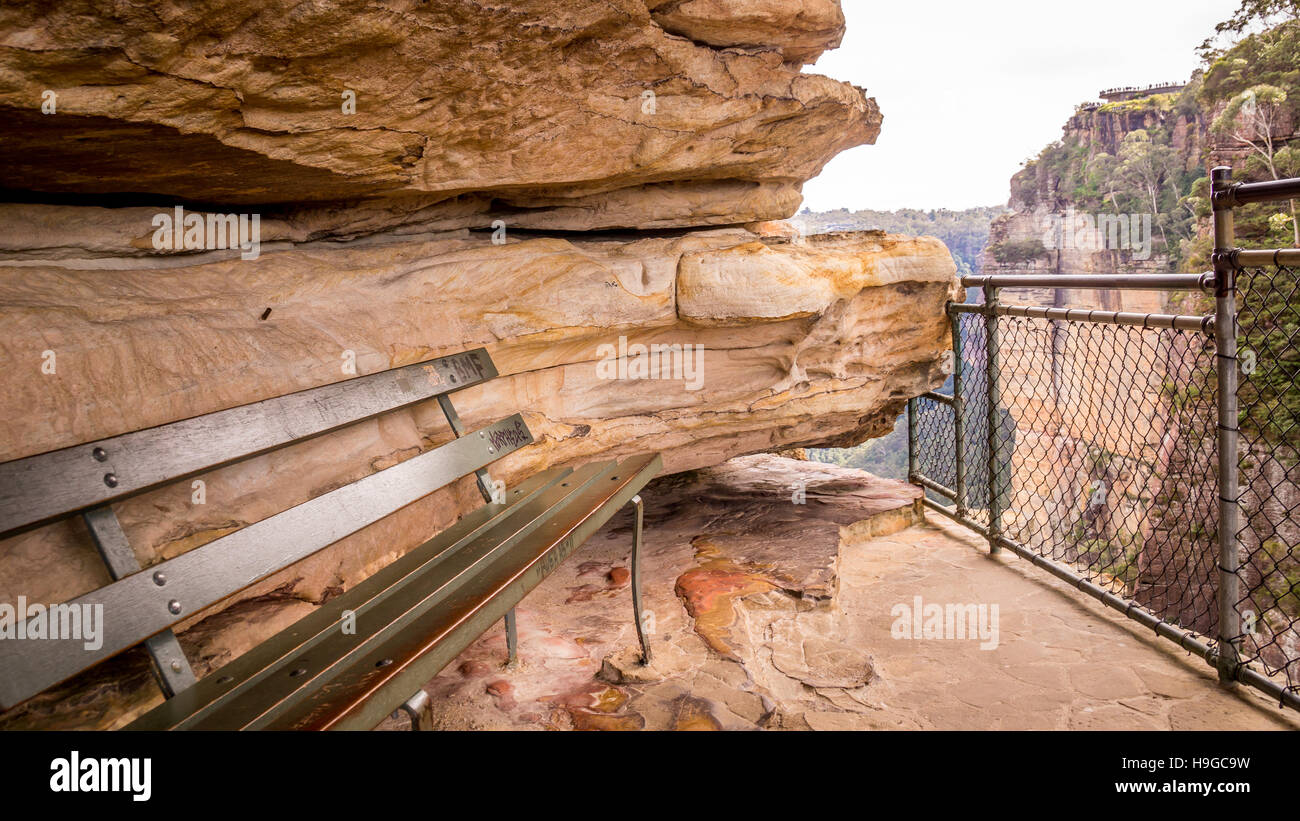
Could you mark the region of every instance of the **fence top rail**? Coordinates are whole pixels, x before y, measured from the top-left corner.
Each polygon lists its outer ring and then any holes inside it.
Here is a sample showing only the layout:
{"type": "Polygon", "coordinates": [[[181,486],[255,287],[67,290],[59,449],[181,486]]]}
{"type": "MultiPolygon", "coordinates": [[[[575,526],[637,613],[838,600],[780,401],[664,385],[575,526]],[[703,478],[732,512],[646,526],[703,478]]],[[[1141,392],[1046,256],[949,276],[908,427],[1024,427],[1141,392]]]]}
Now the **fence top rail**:
{"type": "MultiPolygon", "coordinates": [[[[1002,316],[1012,316],[1105,324],[1138,326],[1152,328],[1165,328],[1212,333],[1214,328],[1214,315],[1177,315],[1157,313],[1123,312],[1082,308],[1061,308],[1041,306],[996,304],[994,314],[1002,316]]],[[[955,313],[987,314],[988,305],[974,303],[951,303],[948,309],[955,313]]]]}
{"type": "Polygon", "coordinates": [[[1238,268],[1293,266],[1300,265],[1300,248],[1287,248],[1272,250],[1253,250],[1239,249],[1232,252],[1230,261],[1238,268]]]}
{"type": "Polygon", "coordinates": [[[1246,204],[1289,199],[1300,197],[1300,177],[1248,183],[1234,183],[1214,194],[1215,205],[1222,207],[1233,207],[1246,204]]]}
{"type": "Polygon", "coordinates": [[[969,288],[986,288],[1045,287],[1063,289],[1122,289],[1145,290],[1208,290],[1212,287],[1213,273],[1197,274],[1038,274],[978,275],[961,277],[962,286],[969,288]]]}

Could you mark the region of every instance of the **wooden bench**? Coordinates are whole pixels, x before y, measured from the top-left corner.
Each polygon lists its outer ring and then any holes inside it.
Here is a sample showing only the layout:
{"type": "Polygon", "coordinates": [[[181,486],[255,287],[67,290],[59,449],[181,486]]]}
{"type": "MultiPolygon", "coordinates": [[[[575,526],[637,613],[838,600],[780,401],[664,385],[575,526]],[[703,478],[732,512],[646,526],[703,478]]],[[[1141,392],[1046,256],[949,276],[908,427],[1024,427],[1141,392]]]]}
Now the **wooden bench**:
{"type": "Polygon", "coordinates": [[[635,506],[631,582],[635,622],[644,661],[650,656],[641,616],[640,571],[642,512],[639,492],[663,467],[658,453],[542,472],[509,489],[491,479],[487,466],[534,441],[520,414],[467,433],[451,402],[452,392],[493,379],[498,371],[482,348],[172,423],[0,464],[0,539],[72,514],[82,516],[114,581],[69,603],[102,607],[102,646],[91,651],[79,638],[0,639],[0,707],[9,708],[137,644],[147,648],[166,701],[131,724],[129,729],[370,729],[401,707],[418,727],[424,684],[499,619],[505,618],[511,663],[517,646],[512,608],[625,504],[635,506]],[[147,568],[140,567],[110,505],[125,497],[436,397],[457,439],[147,568]],[[486,504],[268,640],[197,681],[172,630],[177,623],[472,472],[486,504]]]}

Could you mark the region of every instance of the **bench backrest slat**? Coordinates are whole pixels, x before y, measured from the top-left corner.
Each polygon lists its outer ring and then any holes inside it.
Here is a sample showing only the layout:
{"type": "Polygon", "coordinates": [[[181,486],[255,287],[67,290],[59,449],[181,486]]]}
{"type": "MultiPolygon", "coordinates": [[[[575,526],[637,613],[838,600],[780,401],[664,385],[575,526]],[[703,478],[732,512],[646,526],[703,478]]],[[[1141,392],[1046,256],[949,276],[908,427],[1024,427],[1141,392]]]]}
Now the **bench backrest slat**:
{"type": "Polygon", "coordinates": [[[351,379],[205,415],[0,464],[0,539],[92,506],[105,504],[156,486],[334,430],[368,418],[494,378],[498,374],[485,349],[480,348],[429,361],[351,379]]]}
{"type": "Polygon", "coordinates": [[[73,600],[70,605],[102,605],[101,646],[87,648],[84,639],[0,640],[0,705],[5,709],[135,644],[413,502],[439,488],[533,442],[533,437],[518,414],[325,494],[73,600]]]}

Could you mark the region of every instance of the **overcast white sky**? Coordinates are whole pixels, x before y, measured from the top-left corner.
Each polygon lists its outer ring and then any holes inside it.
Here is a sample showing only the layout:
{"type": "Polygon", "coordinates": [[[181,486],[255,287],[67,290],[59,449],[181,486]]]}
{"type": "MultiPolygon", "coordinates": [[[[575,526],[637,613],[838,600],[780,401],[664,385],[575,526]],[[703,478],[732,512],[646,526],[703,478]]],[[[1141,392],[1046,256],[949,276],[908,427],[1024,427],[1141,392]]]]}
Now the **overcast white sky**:
{"type": "Polygon", "coordinates": [[[820,176],[804,185],[805,205],[816,211],[836,209],[961,208],[1006,203],[1010,177],[1024,161],[1058,138],[1076,103],[1095,99],[1100,89],[1187,79],[1199,63],[1194,49],[1239,6],[1238,0],[1099,0],[1069,4],[1040,0],[915,0],[842,0],[848,31],[840,48],[826,53],[808,70],[857,84],[877,99],[885,119],[877,144],[849,149],[829,162],[820,176]]]}

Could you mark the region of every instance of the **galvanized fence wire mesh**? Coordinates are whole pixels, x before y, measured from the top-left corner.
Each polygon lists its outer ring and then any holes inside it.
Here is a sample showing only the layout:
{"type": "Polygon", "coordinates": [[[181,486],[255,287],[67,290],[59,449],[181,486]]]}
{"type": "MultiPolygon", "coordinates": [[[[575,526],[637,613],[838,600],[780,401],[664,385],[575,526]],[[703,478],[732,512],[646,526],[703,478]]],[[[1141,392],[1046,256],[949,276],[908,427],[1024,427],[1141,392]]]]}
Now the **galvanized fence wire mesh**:
{"type": "MultiPolygon", "coordinates": [[[[1145,607],[1165,621],[1211,636],[1215,628],[1215,392],[1213,339],[1200,332],[1000,315],[997,380],[997,471],[1003,535],[1045,558],[1068,565],[1085,578],[1145,607]]],[[[982,314],[960,313],[953,316],[960,339],[962,442],[964,477],[961,499],[930,496],[986,528],[989,522],[989,408],[985,319],[982,314]]],[[[920,399],[916,411],[918,468],[920,475],[955,491],[957,483],[955,407],[935,400],[920,399]]]]}
{"type": "MultiPolygon", "coordinates": [[[[927,485],[929,498],[986,534],[995,509],[1001,536],[1123,600],[1126,614],[1140,610],[1213,648],[1219,645],[1220,592],[1217,355],[1210,324],[1201,329],[1016,315],[1017,308],[1001,302],[996,306],[997,366],[989,373],[987,305],[967,306],[952,315],[956,351],[955,376],[941,390],[953,400],[916,399],[912,411],[915,479],[927,485]],[[989,408],[998,420],[990,448],[989,408]]],[[[1240,273],[1238,327],[1241,511],[1238,618],[1229,628],[1242,662],[1255,662],[1294,694],[1300,681],[1300,432],[1300,277],[1293,268],[1279,267],[1240,273]]]]}
{"type": "Polygon", "coordinates": [[[964,435],[957,439],[955,406],[926,398],[918,399],[916,412],[918,464],[920,474],[954,491],[952,499],[928,490],[929,497],[946,505],[954,505],[982,527],[988,527],[988,471],[986,347],[983,317],[975,314],[954,314],[952,319],[957,335],[955,350],[960,356],[953,359],[954,374],[942,388],[943,393],[953,395],[959,379],[961,387],[959,396],[964,435]],[[963,482],[958,482],[957,446],[959,441],[963,452],[962,464],[963,482]],[[960,502],[955,497],[960,483],[962,492],[960,502]]]}
{"type": "Polygon", "coordinates": [[[1237,278],[1238,308],[1239,419],[1239,471],[1241,526],[1238,535],[1240,565],[1236,572],[1242,593],[1235,606],[1241,618],[1240,652],[1242,660],[1259,662],[1269,674],[1284,674],[1292,690],[1300,689],[1300,389],[1296,388],[1300,365],[1300,276],[1292,266],[1272,266],[1239,270],[1237,278]]]}
{"type": "Polygon", "coordinates": [[[1215,528],[1217,489],[1214,468],[1215,393],[1213,340],[1200,332],[1020,317],[1000,317],[999,411],[1009,414],[1012,423],[1000,426],[1002,534],[1039,555],[1071,567],[1084,578],[1180,627],[1212,636],[1215,626],[1215,528]]]}
{"type": "MultiPolygon", "coordinates": [[[[933,482],[953,491],[954,495],[957,484],[955,410],[951,404],[926,397],[916,399],[916,411],[912,422],[916,438],[915,448],[918,465],[921,475],[933,482]]],[[[926,493],[930,498],[950,505],[953,500],[946,494],[927,488],[926,493]]]]}

